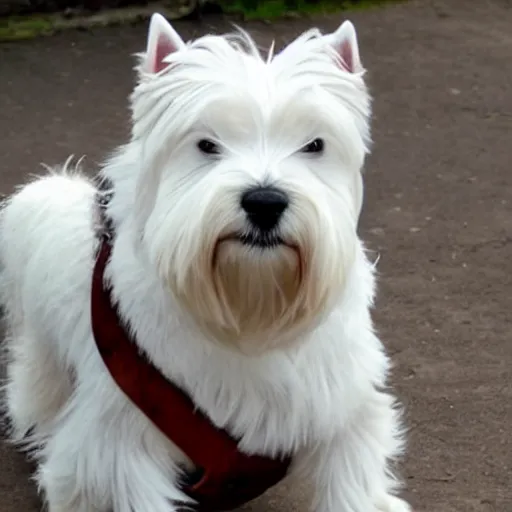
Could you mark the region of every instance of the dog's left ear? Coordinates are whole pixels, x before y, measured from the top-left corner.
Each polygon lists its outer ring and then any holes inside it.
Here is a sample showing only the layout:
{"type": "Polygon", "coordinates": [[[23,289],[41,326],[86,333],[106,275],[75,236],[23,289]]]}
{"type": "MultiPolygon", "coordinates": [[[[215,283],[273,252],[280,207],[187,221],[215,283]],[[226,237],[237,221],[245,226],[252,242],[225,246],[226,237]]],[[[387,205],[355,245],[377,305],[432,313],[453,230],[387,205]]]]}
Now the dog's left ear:
{"type": "Polygon", "coordinates": [[[185,44],[182,39],[162,15],[155,13],[151,17],[148,35],[146,52],[144,64],[144,71],[151,73],[158,73],[164,69],[169,65],[163,60],[169,55],[174,52],[184,48],[185,44]]]}
{"type": "Polygon", "coordinates": [[[336,31],[326,36],[328,42],[337,52],[341,60],[341,64],[345,69],[351,73],[357,73],[363,71],[363,67],[360,60],[358,44],[356,31],[354,26],[350,21],[345,20],[336,31]]]}

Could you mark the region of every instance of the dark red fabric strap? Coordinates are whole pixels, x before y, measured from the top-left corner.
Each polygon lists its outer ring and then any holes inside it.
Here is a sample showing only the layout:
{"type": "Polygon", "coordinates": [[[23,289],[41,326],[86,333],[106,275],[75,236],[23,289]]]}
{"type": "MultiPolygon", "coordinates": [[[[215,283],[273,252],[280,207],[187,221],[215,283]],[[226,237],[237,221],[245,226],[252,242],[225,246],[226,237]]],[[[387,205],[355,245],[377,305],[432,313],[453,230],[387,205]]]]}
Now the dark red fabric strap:
{"type": "Polygon", "coordinates": [[[232,510],[259,496],[286,476],[291,461],[290,457],[273,459],[266,457],[244,455],[238,448],[238,443],[224,430],[215,427],[209,419],[196,408],[190,397],[162,375],[148,360],[127,333],[112,302],[110,290],[105,284],[104,273],[111,251],[110,242],[105,238],[101,243],[93,274],[91,304],[92,327],[97,347],[105,364],[116,383],[127,396],[160,430],[189,457],[200,471],[201,478],[195,483],[184,483],[183,491],[198,502],[197,510],[207,512],[232,510]]]}

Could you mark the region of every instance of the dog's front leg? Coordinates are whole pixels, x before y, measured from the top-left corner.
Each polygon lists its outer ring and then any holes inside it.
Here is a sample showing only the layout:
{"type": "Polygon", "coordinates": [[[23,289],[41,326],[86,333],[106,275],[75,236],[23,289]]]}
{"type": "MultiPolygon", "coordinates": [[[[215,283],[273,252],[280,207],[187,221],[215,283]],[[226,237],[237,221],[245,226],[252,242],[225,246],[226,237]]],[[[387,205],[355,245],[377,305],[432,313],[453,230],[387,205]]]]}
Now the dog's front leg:
{"type": "Polygon", "coordinates": [[[376,391],[367,401],[354,418],[327,440],[322,441],[308,452],[298,466],[314,485],[313,512],[411,512],[408,503],[392,495],[398,484],[391,474],[389,463],[400,453],[401,446],[399,416],[393,405],[393,397],[384,393],[376,391]]]}
{"type": "Polygon", "coordinates": [[[91,373],[91,379],[82,382],[69,402],[54,432],[41,452],[38,474],[38,482],[47,502],[49,512],[177,512],[179,502],[187,501],[187,497],[181,492],[177,484],[179,475],[177,452],[143,415],[132,406],[104,372],[91,373]],[[99,396],[95,389],[101,391],[99,396]]]}

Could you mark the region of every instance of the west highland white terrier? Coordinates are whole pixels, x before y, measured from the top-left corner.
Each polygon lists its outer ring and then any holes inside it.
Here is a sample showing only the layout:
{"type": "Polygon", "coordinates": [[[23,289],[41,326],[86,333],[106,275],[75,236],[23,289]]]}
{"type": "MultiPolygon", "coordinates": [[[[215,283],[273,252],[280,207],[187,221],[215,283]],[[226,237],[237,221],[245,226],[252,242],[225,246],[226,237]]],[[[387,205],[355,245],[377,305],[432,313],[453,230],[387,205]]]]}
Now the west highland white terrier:
{"type": "Polygon", "coordinates": [[[155,14],[151,19],[146,52],[140,55],[137,84],[131,98],[133,127],[131,140],[108,160],[96,181],[64,166],[24,186],[6,201],[1,218],[2,294],[8,328],[8,374],[4,397],[13,440],[31,452],[38,466],[36,479],[51,512],[173,512],[184,508],[205,511],[231,509],[259,495],[285,477],[301,477],[313,483],[312,512],[408,512],[409,504],[394,495],[399,487],[391,467],[404,448],[400,416],[394,397],[385,390],[390,362],[372,326],[370,314],[374,292],[373,267],[356,232],[363,198],[362,167],[369,144],[370,102],[353,25],[347,20],[331,35],[311,29],[278,53],[261,56],[253,40],[242,31],[226,36],[206,35],[186,44],[161,15],[155,14]]]}

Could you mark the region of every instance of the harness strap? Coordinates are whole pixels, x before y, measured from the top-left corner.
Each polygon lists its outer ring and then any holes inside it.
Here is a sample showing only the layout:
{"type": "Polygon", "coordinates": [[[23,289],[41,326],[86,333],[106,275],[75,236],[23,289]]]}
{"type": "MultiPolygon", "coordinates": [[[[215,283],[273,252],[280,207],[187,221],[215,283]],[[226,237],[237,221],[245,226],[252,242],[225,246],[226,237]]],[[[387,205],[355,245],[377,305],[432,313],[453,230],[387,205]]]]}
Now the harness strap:
{"type": "Polygon", "coordinates": [[[99,191],[97,204],[103,226],[101,240],[92,278],[91,307],[92,328],[98,350],[113,379],[126,396],[177,446],[187,455],[197,469],[194,473],[185,476],[182,482],[182,490],[198,504],[195,509],[199,512],[217,512],[235,509],[259,496],[286,476],[291,462],[291,457],[273,458],[242,453],[238,447],[238,441],[226,431],[215,426],[207,416],[197,408],[189,396],[161,374],[129,335],[129,330],[124,326],[112,299],[110,286],[105,282],[105,270],[111,254],[114,235],[113,224],[107,220],[106,209],[112,194],[99,191]]]}

